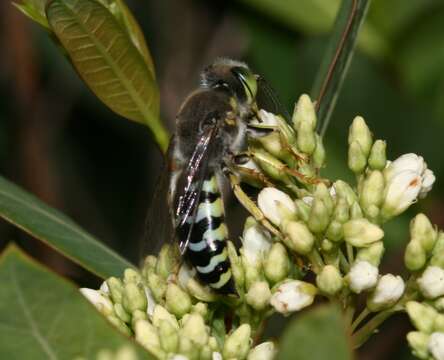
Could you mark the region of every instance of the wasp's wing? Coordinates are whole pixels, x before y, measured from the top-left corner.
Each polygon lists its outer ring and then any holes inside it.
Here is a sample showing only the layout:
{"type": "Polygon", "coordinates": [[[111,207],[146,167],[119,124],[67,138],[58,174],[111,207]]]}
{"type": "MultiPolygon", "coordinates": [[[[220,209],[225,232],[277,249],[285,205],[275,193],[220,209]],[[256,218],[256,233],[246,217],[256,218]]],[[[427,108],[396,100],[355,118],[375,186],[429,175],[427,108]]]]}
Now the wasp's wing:
{"type": "Polygon", "coordinates": [[[176,187],[173,199],[174,209],[174,225],[177,233],[181,235],[178,243],[181,254],[185,253],[192,232],[197,211],[199,204],[199,199],[203,183],[208,173],[208,161],[213,150],[214,138],[218,130],[216,126],[206,129],[196,145],[189,161],[186,167],[179,176],[176,187]]]}
{"type": "Polygon", "coordinates": [[[270,85],[263,77],[259,76],[257,79],[258,89],[257,88],[256,102],[259,109],[263,109],[274,114],[281,115],[288,122],[290,122],[291,118],[289,113],[277,96],[276,92],[270,85]]]}

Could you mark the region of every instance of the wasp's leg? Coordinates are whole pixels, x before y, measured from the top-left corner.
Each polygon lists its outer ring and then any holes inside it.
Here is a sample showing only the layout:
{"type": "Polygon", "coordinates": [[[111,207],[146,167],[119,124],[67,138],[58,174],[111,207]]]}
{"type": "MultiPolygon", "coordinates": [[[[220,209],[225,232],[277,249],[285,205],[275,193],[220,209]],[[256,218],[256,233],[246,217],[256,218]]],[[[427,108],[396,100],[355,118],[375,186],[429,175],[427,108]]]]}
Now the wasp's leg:
{"type": "Polygon", "coordinates": [[[267,220],[262,212],[256,204],[242,189],[240,184],[241,184],[239,176],[235,175],[234,173],[227,169],[228,174],[227,175],[229,179],[233,192],[238,200],[247,211],[259,222],[268,230],[275,236],[282,237],[282,235],[278,229],[277,229],[267,220]]]}
{"type": "Polygon", "coordinates": [[[255,187],[269,187],[274,185],[261,170],[257,166],[253,161],[248,153],[240,153],[232,156],[229,163],[230,168],[234,171],[234,173],[240,176],[240,181],[248,184],[255,187]]]}

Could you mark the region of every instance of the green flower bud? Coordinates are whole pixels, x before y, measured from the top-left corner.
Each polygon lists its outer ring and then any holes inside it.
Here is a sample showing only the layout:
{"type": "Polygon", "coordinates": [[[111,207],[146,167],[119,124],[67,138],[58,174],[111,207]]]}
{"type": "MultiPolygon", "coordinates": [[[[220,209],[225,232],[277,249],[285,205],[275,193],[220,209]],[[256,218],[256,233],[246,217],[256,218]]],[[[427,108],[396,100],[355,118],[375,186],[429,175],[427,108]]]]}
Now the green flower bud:
{"type": "Polygon", "coordinates": [[[337,245],[328,239],[323,239],[321,243],[321,250],[326,253],[330,253],[336,250],[337,250],[337,245]]]}
{"type": "Polygon", "coordinates": [[[111,300],[112,299],[114,303],[122,303],[123,291],[123,285],[121,280],[117,278],[113,277],[111,277],[106,280],[111,296],[111,300]]]}
{"type": "Polygon", "coordinates": [[[426,254],[419,241],[412,240],[407,244],[404,256],[404,262],[406,267],[411,271],[415,271],[419,270],[425,266],[427,259],[426,254]]]}
{"type": "Polygon", "coordinates": [[[272,283],[276,283],[286,278],[290,269],[290,264],[288,255],[286,249],[281,243],[277,242],[272,245],[267,257],[264,260],[263,266],[265,275],[268,280],[272,283]]]}
{"type": "Polygon", "coordinates": [[[329,240],[336,242],[342,241],[343,237],[343,225],[340,221],[333,220],[329,225],[327,229],[326,236],[329,240]]]}
{"type": "Polygon", "coordinates": [[[168,312],[165,308],[160,305],[156,305],[153,313],[152,320],[152,324],[157,327],[159,327],[162,320],[163,321],[169,321],[171,324],[175,329],[179,329],[179,325],[177,320],[174,315],[168,312]]]}
{"type": "Polygon", "coordinates": [[[311,155],[314,151],[316,147],[316,139],[314,130],[311,128],[311,124],[306,122],[301,122],[297,130],[297,145],[300,150],[301,151],[306,154],[311,155]]]}
{"type": "Polygon", "coordinates": [[[217,352],[220,350],[219,347],[217,340],[215,337],[210,337],[208,341],[208,345],[211,349],[212,351],[217,352]]]}
{"type": "Polygon", "coordinates": [[[165,354],[161,349],[160,340],[156,329],[149,321],[145,320],[140,320],[135,323],[134,332],[135,330],[135,337],[136,341],[140,343],[144,347],[159,358],[164,358],[165,354]]]}
{"type": "Polygon", "coordinates": [[[320,183],[316,185],[316,186],[314,194],[314,198],[322,200],[327,209],[329,214],[332,214],[333,212],[334,207],[334,203],[331,195],[329,190],[325,184],[324,183],[320,183]]]}
{"type": "Polygon", "coordinates": [[[440,232],[439,234],[433,250],[432,252],[432,256],[430,260],[430,265],[439,267],[444,268],[444,233],[440,232]]]}
{"type": "Polygon", "coordinates": [[[180,331],[181,336],[186,337],[191,340],[196,344],[200,346],[204,346],[208,342],[209,336],[208,332],[207,332],[204,320],[202,316],[198,314],[191,314],[186,317],[182,328],[180,331]]]}
{"type": "Polygon", "coordinates": [[[365,158],[369,156],[373,141],[371,132],[364,120],[360,115],[354,118],[351,127],[350,125],[348,140],[349,145],[355,142],[359,144],[365,158]]]}
{"type": "Polygon", "coordinates": [[[158,259],[156,266],[156,273],[165,279],[172,273],[175,273],[178,268],[180,264],[180,260],[178,251],[177,247],[168,244],[163,246],[159,254],[158,259]]]}
{"type": "Polygon", "coordinates": [[[231,269],[232,274],[235,282],[236,288],[239,292],[243,289],[245,282],[245,278],[241,260],[237,253],[236,249],[234,245],[231,241],[227,241],[228,256],[230,261],[231,269]]]}
{"type": "Polygon", "coordinates": [[[253,283],[261,280],[262,279],[261,272],[261,263],[259,262],[252,262],[248,260],[243,251],[243,249],[241,249],[241,256],[244,274],[245,274],[245,286],[247,290],[253,283]]]}
{"type": "Polygon", "coordinates": [[[314,151],[312,155],[312,162],[314,167],[318,169],[322,168],[325,164],[326,156],[326,152],[323,143],[322,138],[317,134],[315,134],[316,144],[315,150],[314,151]]]}
{"type": "Polygon", "coordinates": [[[167,283],[166,285],[165,279],[153,272],[149,272],[147,275],[147,279],[148,285],[150,289],[152,292],[154,298],[157,302],[161,302],[163,298],[167,288],[167,283]]]}
{"type": "Polygon", "coordinates": [[[273,342],[269,341],[268,342],[264,342],[258,345],[252,349],[250,351],[247,358],[249,360],[270,360],[274,359],[277,352],[276,346],[275,346],[273,342]]]}
{"type": "Polygon", "coordinates": [[[437,315],[437,313],[431,306],[427,305],[414,301],[409,301],[406,305],[406,310],[409,316],[412,323],[419,331],[427,333],[432,333],[434,326],[434,320],[437,315]]]}
{"type": "Polygon", "coordinates": [[[368,163],[371,169],[374,170],[383,170],[386,166],[387,159],[386,156],[386,142],[382,140],[376,140],[373,145],[369,156],[368,163]]]}
{"type": "Polygon", "coordinates": [[[382,241],[378,241],[374,243],[367,247],[362,248],[358,249],[357,255],[356,258],[357,260],[366,261],[373,265],[374,266],[379,267],[380,263],[381,260],[384,253],[384,245],[382,241]]]}
{"type": "Polygon", "coordinates": [[[146,312],[145,311],[137,310],[132,313],[131,321],[131,325],[133,329],[135,327],[135,323],[139,320],[148,320],[148,316],[146,312]]]}
{"type": "Polygon", "coordinates": [[[417,357],[421,359],[428,359],[429,357],[428,347],[429,341],[429,335],[425,333],[417,331],[413,331],[415,332],[409,332],[407,335],[407,340],[409,344],[413,351],[413,354],[417,357]]]}
{"type": "Polygon", "coordinates": [[[358,199],[357,195],[353,189],[351,188],[349,184],[341,180],[337,180],[334,184],[333,186],[337,195],[338,198],[342,198],[346,200],[348,205],[348,206],[352,206],[358,199]]]}
{"type": "Polygon", "coordinates": [[[206,346],[203,346],[200,352],[199,360],[212,360],[213,358],[213,353],[211,349],[208,345],[204,345],[206,346]]]}
{"type": "Polygon", "coordinates": [[[251,154],[255,163],[262,169],[264,173],[268,175],[272,179],[284,182],[291,182],[290,178],[284,173],[280,170],[286,165],[284,163],[276,158],[268,152],[261,148],[254,148],[251,154]]]}
{"type": "Polygon", "coordinates": [[[131,268],[127,268],[124,272],[124,276],[123,279],[124,283],[133,283],[137,284],[141,282],[141,277],[140,273],[135,270],[131,268]]]}
{"type": "Polygon", "coordinates": [[[110,323],[111,323],[122,332],[128,336],[132,336],[131,331],[127,325],[120,319],[117,316],[111,315],[106,316],[106,317],[110,323]]]}
{"type": "Polygon", "coordinates": [[[413,218],[410,223],[410,235],[412,239],[418,240],[421,244],[422,248],[428,253],[432,251],[435,245],[438,235],[437,231],[434,228],[427,216],[421,213],[413,218]]]}
{"type": "Polygon", "coordinates": [[[179,336],[177,330],[170,322],[165,320],[161,320],[160,322],[158,331],[160,343],[163,350],[168,353],[174,353],[177,351],[179,343],[179,336]]]}
{"type": "MultiPolygon", "coordinates": [[[[117,360],[138,360],[138,357],[133,347],[128,345],[124,345],[117,349],[115,356],[110,359],[117,360]]],[[[101,359],[97,358],[96,360],[104,360],[106,359],[101,359]]]]}
{"type": "Polygon", "coordinates": [[[325,231],[330,221],[330,218],[328,209],[323,200],[318,198],[314,198],[310,214],[308,221],[308,226],[311,231],[315,233],[321,233],[325,231]]]}
{"type": "Polygon", "coordinates": [[[185,356],[190,360],[197,360],[199,359],[200,351],[200,347],[196,346],[188,337],[182,336],[179,339],[179,353],[185,356]]]}
{"type": "Polygon", "coordinates": [[[166,294],[166,306],[169,312],[173,313],[177,318],[181,318],[184,315],[190,311],[192,305],[190,296],[174,283],[170,283],[167,287],[166,294]]]}
{"type": "Polygon", "coordinates": [[[205,319],[208,315],[208,305],[207,303],[199,302],[195,304],[194,304],[192,308],[192,313],[195,313],[200,315],[205,319]]]}
{"type": "Polygon", "coordinates": [[[307,204],[302,200],[301,199],[297,199],[296,201],[295,199],[295,203],[297,211],[297,217],[301,219],[303,222],[307,222],[308,221],[311,209],[311,206],[307,204]]]}
{"type": "Polygon", "coordinates": [[[435,319],[434,324],[434,331],[437,332],[444,332],[444,315],[442,314],[438,314],[435,319]]]}
{"type": "Polygon", "coordinates": [[[227,359],[235,358],[240,360],[245,359],[250,349],[250,341],[251,329],[249,324],[243,324],[230,334],[226,339],[223,350],[223,357],[227,359]]]}
{"type": "Polygon", "coordinates": [[[282,160],[285,162],[292,161],[292,156],[288,150],[283,147],[281,137],[281,133],[276,131],[268,135],[257,138],[257,140],[263,147],[267,151],[272,155],[278,159],[282,160]]]}
{"type": "Polygon", "coordinates": [[[368,214],[370,209],[375,206],[378,209],[382,202],[385,185],[384,177],[381,171],[374,170],[366,177],[362,185],[360,196],[360,203],[365,212],[368,214]]]}
{"type": "Polygon", "coordinates": [[[313,130],[316,128],[316,114],[313,103],[308,95],[302,94],[299,98],[294,110],[292,118],[293,126],[296,131],[298,131],[301,125],[304,123],[308,124],[310,129],[313,130]]]}
{"type": "Polygon", "coordinates": [[[343,197],[339,197],[338,199],[337,197],[337,202],[335,207],[333,216],[334,220],[335,220],[341,223],[344,223],[350,219],[350,207],[347,202],[347,200],[343,197]]]}
{"type": "Polygon", "coordinates": [[[114,312],[120,320],[121,320],[126,323],[129,323],[131,320],[131,316],[125,310],[122,304],[118,303],[115,303],[114,306],[114,312]]]}
{"type": "Polygon", "coordinates": [[[367,165],[367,159],[365,153],[358,142],[356,141],[352,142],[349,146],[348,155],[348,167],[356,174],[358,174],[362,173],[367,165]]]}
{"type": "Polygon", "coordinates": [[[206,302],[212,302],[216,300],[217,298],[215,294],[206,286],[204,286],[194,278],[192,278],[188,281],[187,285],[187,289],[190,295],[191,295],[198,300],[206,302]]]}
{"type": "Polygon", "coordinates": [[[433,305],[436,310],[440,312],[444,312],[444,297],[441,297],[434,301],[433,305]]]}
{"type": "Polygon", "coordinates": [[[140,310],[145,311],[147,307],[147,299],[144,291],[141,285],[138,285],[132,282],[124,284],[124,289],[122,301],[123,306],[127,312],[131,313],[136,310],[140,310]]]}
{"type": "Polygon", "coordinates": [[[342,288],[344,283],[341,274],[338,269],[334,266],[330,265],[327,265],[322,268],[321,272],[317,275],[316,280],[316,284],[320,291],[328,295],[334,295],[338,293],[342,288]]]}
{"type": "Polygon", "coordinates": [[[366,219],[355,219],[349,221],[343,225],[344,237],[345,241],[353,246],[358,247],[365,247],[383,238],[384,234],[383,230],[375,224],[371,223],[366,219]]]}
{"type": "Polygon", "coordinates": [[[254,309],[258,311],[262,311],[268,306],[271,296],[271,292],[268,283],[264,281],[260,281],[252,284],[249,289],[246,295],[246,302],[254,309]]]}
{"type": "Polygon", "coordinates": [[[353,219],[359,219],[363,218],[363,213],[360,206],[359,206],[358,202],[356,202],[352,204],[350,210],[350,218],[353,219]]]}
{"type": "Polygon", "coordinates": [[[283,231],[286,236],[283,239],[284,243],[292,250],[300,254],[305,255],[309,253],[312,249],[314,244],[315,239],[313,235],[305,224],[301,222],[295,221],[290,221],[285,223],[283,231]]]}
{"type": "Polygon", "coordinates": [[[142,271],[144,275],[146,273],[144,272],[153,271],[156,269],[157,259],[156,257],[152,255],[149,255],[145,257],[144,262],[142,268],[143,269],[142,271]]]}

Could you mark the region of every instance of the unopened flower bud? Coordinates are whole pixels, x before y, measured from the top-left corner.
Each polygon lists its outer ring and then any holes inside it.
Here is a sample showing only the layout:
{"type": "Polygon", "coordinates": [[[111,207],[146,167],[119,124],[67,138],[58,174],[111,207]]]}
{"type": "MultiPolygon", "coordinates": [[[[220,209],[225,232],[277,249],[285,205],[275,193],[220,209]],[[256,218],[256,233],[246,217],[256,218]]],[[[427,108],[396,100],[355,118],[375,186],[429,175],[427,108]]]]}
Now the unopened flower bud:
{"type": "Polygon", "coordinates": [[[313,247],[315,238],[308,228],[304,223],[296,221],[290,221],[285,224],[285,226],[283,230],[286,235],[283,240],[286,245],[292,250],[300,254],[305,255],[311,251],[313,247]]]}
{"type": "Polygon", "coordinates": [[[342,289],[343,285],[343,279],[340,272],[335,266],[331,265],[327,265],[322,268],[321,272],[317,275],[316,280],[316,284],[320,291],[328,295],[334,295],[338,293],[342,289]]]}
{"type": "Polygon", "coordinates": [[[330,221],[330,217],[329,214],[328,209],[323,201],[319,198],[315,198],[313,202],[310,214],[308,221],[308,226],[311,231],[315,233],[321,233],[325,231],[330,221]]]}
{"type": "Polygon", "coordinates": [[[275,309],[277,311],[285,315],[302,309],[312,304],[317,291],[316,287],[309,283],[297,280],[290,280],[292,281],[287,281],[278,286],[271,298],[270,303],[275,309]]]}
{"type": "Polygon", "coordinates": [[[87,288],[80,288],[80,291],[84,297],[86,297],[88,301],[94,305],[102,314],[107,315],[111,315],[113,312],[113,304],[110,299],[106,296],[101,294],[100,291],[95,290],[87,288]]]}
{"type": "Polygon", "coordinates": [[[383,238],[384,234],[382,229],[376,225],[370,222],[366,219],[362,218],[363,219],[358,219],[350,220],[343,225],[344,237],[345,241],[352,245],[356,247],[364,247],[368,246],[377,241],[383,238]]]}
{"type": "Polygon", "coordinates": [[[292,120],[294,128],[298,131],[299,127],[304,123],[308,124],[310,129],[314,130],[316,126],[316,114],[313,103],[308,95],[302,94],[299,98],[294,110],[292,120]]]}
{"type": "Polygon", "coordinates": [[[331,253],[337,250],[337,244],[336,244],[328,239],[323,239],[321,243],[321,250],[325,253],[331,253]]]}
{"type": "Polygon", "coordinates": [[[271,239],[268,233],[264,232],[258,224],[248,228],[244,233],[242,239],[242,253],[251,264],[256,264],[262,260],[264,256],[269,250],[271,247],[271,239]]]}
{"type": "Polygon", "coordinates": [[[357,195],[353,189],[351,188],[349,184],[341,180],[337,180],[333,185],[334,188],[338,198],[342,198],[346,200],[348,205],[348,206],[352,206],[358,199],[357,195]]]}
{"type": "Polygon", "coordinates": [[[136,310],[140,310],[145,311],[147,307],[147,299],[143,287],[132,282],[124,284],[124,289],[122,301],[122,304],[126,311],[130,313],[136,310]]]}
{"type": "Polygon", "coordinates": [[[429,356],[428,349],[429,339],[429,335],[425,333],[417,331],[412,331],[407,334],[407,340],[415,356],[421,359],[427,359],[429,356]]]}
{"type": "Polygon", "coordinates": [[[303,222],[307,222],[308,221],[311,209],[311,205],[307,204],[307,203],[300,199],[296,199],[298,200],[295,200],[295,203],[297,211],[297,217],[303,221],[303,222]]]}
{"type": "Polygon", "coordinates": [[[378,279],[378,273],[379,271],[377,267],[373,265],[366,261],[359,260],[354,263],[351,268],[347,276],[348,281],[350,289],[355,293],[359,294],[363,291],[373,288],[376,284],[378,279]]]}
{"type": "Polygon", "coordinates": [[[106,317],[108,321],[112,324],[123,333],[127,335],[128,336],[132,336],[131,331],[127,325],[120,319],[117,316],[113,315],[107,315],[106,317]]]}
{"type": "Polygon", "coordinates": [[[261,268],[261,264],[259,263],[252,263],[246,258],[242,252],[243,249],[241,249],[241,256],[243,269],[244,273],[245,283],[245,288],[248,289],[254,283],[258,281],[262,280],[261,268]]]}
{"type": "Polygon", "coordinates": [[[365,152],[363,150],[360,145],[356,140],[349,145],[348,156],[348,166],[355,174],[359,174],[362,173],[367,165],[367,160],[365,152]]]}
{"type": "Polygon", "coordinates": [[[355,219],[359,219],[363,218],[363,213],[361,208],[358,202],[355,202],[351,205],[350,210],[350,219],[354,220],[355,219]]]}
{"type": "Polygon", "coordinates": [[[354,117],[354,119],[349,129],[348,142],[350,144],[354,142],[358,142],[363,151],[366,157],[368,157],[373,143],[372,136],[371,132],[367,125],[365,121],[361,116],[354,117]]]}
{"type": "Polygon", "coordinates": [[[374,243],[367,247],[362,248],[358,249],[357,255],[356,258],[358,260],[366,261],[373,265],[374,266],[379,267],[380,262],[384,253],[384,245],[382,241],[378,241],[374,243]]]}
{"type": "Polygon", "coordinates": [[[184,322],[183,326],[180,332],[181,335],[188,338],[200,346],[205,345],[208,341],[209,335],[206,329],[204,320],[202,316],[198,314],[194,313],[189,315],[184,322]]]}
{"type": "Polygon", "coordinates": [[[411,271],[415,271],[419,270],[424,267],[427,260],[426,254],[420,242],[413,239],[407,244],[404,256],[404,262],[406,267],[411,271]]]}
{"type": "Polygon", "coordinates": [[[200,282],[193,278],[192,277],[187,284],[187,289],[190,295],[191,295],[198,300],[206,302],[212,302],[216,300],[217,298],[214,292],[210,290],[208,286],[203,286],[200,282]]]}
{"type": "Polygon", "coordinates": [[[316,146],[314,151],[312,155],[313,166],[318,169],[322,168],[325,164],[326,154],[325,148],[323,144],[322,138],[317,134],[315,134],[316,142],[316,146]]]}
{"type": "MultiPolygon", "coordinates": [[[[130,314],[125,310],[122,304],[118,303],[117,303],[115,304],[114,305],[114,312],[118,318],[122,320],[123,322],[128,323],[130,322],[131,318],[130,314]]],[[[144,314],[146,313],[144,312],[143,312],[144,314]]]]}
{"type": "Polygon", "coordinates": [[[266,342],[264,342],[256,346],[252,349],[250,351],[248,355],[247,360],[273,360],[277,352],[277,351],[276,347],[274,343],[270,341],[266,342]]]}
{"type": "Polygon", "coordinates": [[[340,221],[333,220],[329,225],[326,232],[326,237],[330,240],[336,242],[338,242],[342,240],[344,235],[343,230],[343,225],[340,221]]]}
{"type": "Polygon", "coordinates": [[[440,297],[434,301],[433,306],[441,313],[443,313],[444,311],[444,297],[440,297]]]}
{"type": "Polygon", "coordinates": [[[444,295],[444,271],[442,268],[435,266],[428,266],[421,276],[417,281],[419,288],[421,292],[426,298],[433,299],[444,295]]]}
{"type": "Polygon", "coordinates": [[[179,329],[179,325],[177,320],[174,315],[168,312],[165,308],[160,305],[156,305],[152,318],[152,324],[157,327],[159,327],[161,322],[161,321],[166,320],[164,321],[169,321],[172,326],[176,329],[179,329]]]}
{"type": "Polygon", "coordinates": [[[243,287],[245,282],[245,278],[241,259],[238,255],[236,249],[234,245],[231,241],[228,241],[227,244],[228,256],[230,261],[231,269],[232,274],[235,282],[236,287],[239,291],[244,288],[243,287]]]}
{"type": "Polygon", "coordinates": [[[147,279],[148,285],[156,301],[159,302],[162,300],[166,291],[167,285],[165,279],[162,277],[153,272],[149,272],[147,275],[147,279]]]}
{"type": "Polygon", "coordinates": [[[378,311],[384,308],[390,307],[397,303],[403,294],[405,289],[405,285],[403,279],[399,276],[395,276],[391,274],[386,274],[379,279],[375,289],[367,300],[367,307],[372,311],[378,311]]]}
{"type": "Polygon", "coordinates": [[[142,273],[145,274],[145,272],[150,271],[154,271],[156,267],[157,259],[156,257],[152,255],[149,255],[145,257],[142,268],[142,273]]]}
{"type": "Polygon", "coordinates": [[[156,266],[156,273],[165,279],[172,273],[174,273],[178,268],[180,264],[180,260],[177,247],[172,245],[167,244],[163,246],[159,254],[158,259],[156,266]]]}
{"type": "Polygon", "coordinates": [[[347,202],[347,200],[343,197],[338,197],[337,200],[333,216],[334,220],[343,223],[347,222],[350,218],[350,207],[347,202]]]}
{"type": "Polygon", "coordinates": [[[149,321],[145,320],[140,320],[135,323],[134,331],[136,340],[144,347],[151,352],[157,356],[160,355],[165,355],[161,349],[160,340],[156,329],[149,321]]]}
{"type": "Polygon", "coordinates": [[[163,350],[168,353],[175,353],[178,349],[179,340],[179,336],[176,328],[168,321],[162,320],[160,322],[158,331],[160,343],[163,350]]]}
{"type": "Polygon", "coordinates": [[[437,266],[443,268],[444,268],[444,234],[443,232],[439,232],[435,245],[432,251],[432,256],[429,263],[430,265],[437,266]]]}
{"type": "Polygon", "coordinates": [[[420,213],[413,218],[410,223],[410,234],[411,238],[416,240],[420,242],[423,249],[427,252],[433,251],[438,234],[437,232],[426,215],[420,213]]]}
{"type": "Polygon", "coordinates": [[[271,296],[271,292],[268,283],[264,281],[260,281],[254,283],[250,286],[245,298],[247,303],[254,309],[258,311],[264,310],[268,304],[271,296]]]}
{"type": "Polygon", "coordinates": [[[409,316],[411,321],[416,328],[421,331],[426,333],[430,333],[433,331],[435,316],[436,318],[437,313],[431,306],[421,303],[414,301],[410,301],[406,303],[406,310],[409,316]]]}
{"type": "Polygon", "coordinates": [[[267,187],[260,192],[258,196],[258,205],[261,210],[267,219],[268,219],[274,224],[278,226],[281,224],[282,220],[294,217],[296,213],[296,208],[294,203],[288,195],[281,191],[275,188],[267,187]]]}
{"type": "Polygon", "coordinates": [[[387,161],[386,154],[386,142],[382,140],[376,140],[373,145],[371,149],[369,157],[368,162],[369,165],[372,170],[383,170],[386,166],[387,161]]]}
{"type": "MultiPolygon", "coordinates": [[[[331,192],[324,183],[320,183],[316,185],[316,186],[314,194],[314,198],[322,200],[328,211],[329,215],[333,213],[334,205],[334,204],[331,192]]],[[[333,191],[335,191],[333,187],[332,186],[333,191]]]]}
{"type": "Polygon", "coordinates": [[[133,312],[131,319],[131,325],[134,329],[135,326],[135,323],[139,320],[148,320],[148,316],[147,313],[140,310],[135,310],[137,311],[133,312]]]}
{"type": "Polygon", "coordinates": [[[180,336],[179,341],[179,353],[184,355],[185,358],[189,360],[195,360],[199,359],[200,352],[201,348],[192,342],[189,338],[184,336],[180,336]]]}
{"type": "Polygon", "coordinates": [[[109,297],[110,296],[110,292],[109,287],[106,281],[103,281],[99,289],[102,295],[105,295],[109,297]]]}
{"type": "Polygon", "coordinates": [[[301,122],[297,130],[297,145],[301,152],[310,155],[313,153],[316,147],[316,139],[314,130],[311,128],[311,124],[307,122],[301,122]]]}
{"type": "Polygon", "coordinates": [[[213,353],[209,346],[207,345],[206,345],[201,348],[199,356],[199,360],[213,360],[213,353]]]}
{"type": "Polygon", "coordinates": [[[135,270],[131,268],[127,268],[126,270],[125,268],[123,279],[124,283],[129,283],[131,282],[137,284],[141,282],[141,277],[140,273],[135,270]]]}
{"type": "Polygon", "coordinates": [[[376,206],[377,208],[380,206],[383,199],[383,195],[385,184],[384,176],[381,171],[374,170],[366,177],[363,183],[360,196],[360,202],[362,207],[367,214],[371,208],[371,207],[376,206]]]}
{"type": "Polygon", "coordinates": [[[123,291],[123,285],[121,280],[115,277],[111,277],[106,280],[111,296],[111,300],[112,299],[114,303],[122,303],[123,291]]]}
{"type": "Polygon", "coordinates": [[[435,360],[444,360],[444,333],[442,332],[435,332],[431,334],[429,339],[428,348],[430,352],[435,360]]]}
{"type": "Polygon", "coordinates": [[[267,256],[264,260],[263,269],[264,267],[264,273],[267,279],[272,283],[276,283],[286,278],[288,274],[290,267],[289,257],[285,248],[280,242],[275,242],[272,246],[267,256]]]}
{"type": "Polygon", "coordinates": [[[173,314],[178,318],[180,318],[184,315],[190,311],[192,305],[190,296],[178,286],[173,283],[169,283],[166,292],[166,306],[169,312],[173,314]]]}
{"type": "Polygon", "coordinates": [[[205,319],[208,315],[209,314],[208,309],[208,305],[207,303],[199,302],[195,304],[194,304],[192,308],[192,313],[196,313],[200,315],[205,319]]]}
{"type": "Polygon", "coordinates": [[[223,357],[226,359],[233,359],[235,358],[240,360],[245,359],[247,355],[250,348],[250,342],[251,330],[250,325],[244,324],[240,326],[227,337],[224,344],[223,353],[223,357]]]}

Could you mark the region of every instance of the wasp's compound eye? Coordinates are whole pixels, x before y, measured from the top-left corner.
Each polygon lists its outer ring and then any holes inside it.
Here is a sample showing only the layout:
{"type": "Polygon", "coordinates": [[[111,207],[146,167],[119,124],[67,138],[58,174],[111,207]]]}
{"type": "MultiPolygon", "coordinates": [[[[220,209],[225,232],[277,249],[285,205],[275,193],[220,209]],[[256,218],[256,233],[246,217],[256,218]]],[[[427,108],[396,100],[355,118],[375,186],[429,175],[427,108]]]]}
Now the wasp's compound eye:
{"type": "Polygon", "coordinates": [[[247,98],[252,102],[256,96],[257,92],[257,82],[256,77],[249,69],[242,67],[233,67],[232,72],[238,80],[239,81],[240,81],[244,88],[246,92],[247,98]]]}

